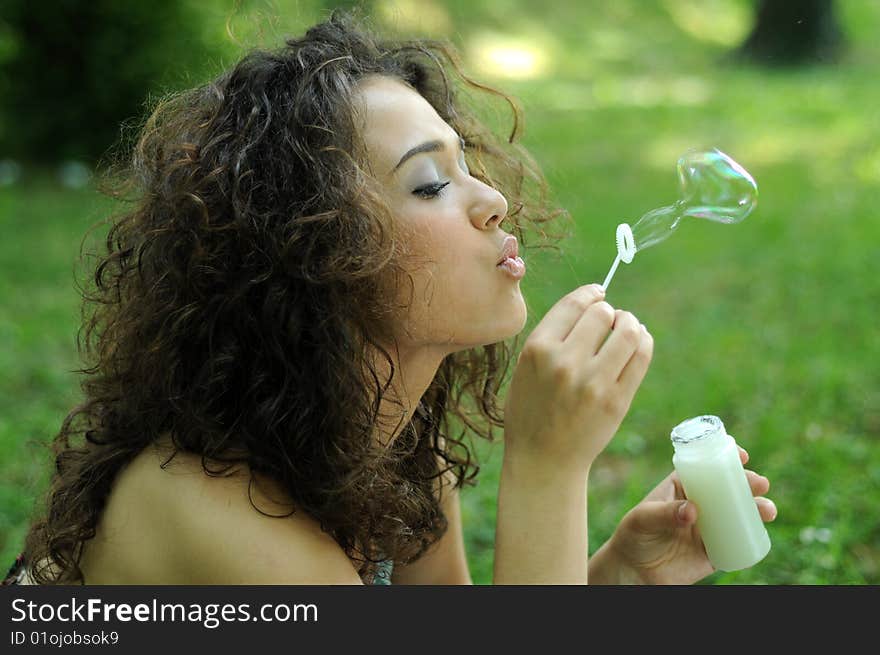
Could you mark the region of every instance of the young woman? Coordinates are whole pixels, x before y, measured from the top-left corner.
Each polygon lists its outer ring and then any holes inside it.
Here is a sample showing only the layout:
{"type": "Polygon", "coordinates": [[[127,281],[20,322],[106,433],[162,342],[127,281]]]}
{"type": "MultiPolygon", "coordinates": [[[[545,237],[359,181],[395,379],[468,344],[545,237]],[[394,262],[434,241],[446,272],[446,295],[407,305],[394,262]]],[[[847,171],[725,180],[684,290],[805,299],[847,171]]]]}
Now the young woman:
{"type": "MultiPolygon", "coordinates": [[[[494,139],[457,98],[462,89],[507,97],[462,77],[444,47],[429,43],[388,44],[378,41],[345,15],[338,14],[275,52],[255,51],[215,81],[160,104],[143,128],[124,181],[130,209],[114,220],[86,300],[84,403],[70,412],[55,440],[56,466],[44,517],[34,523],[9,581],[23,583],[150,584],[353,584],[366,582],[469,584],[457,490],[477,472],[463,433],[485,436],[504,426],[504,455],[498,501],[494,583],[691,583],[712,572],[696,528],[697,511],[672,474],[623,519],[614,536],[588,560],[586,490],[591,464],[616,432],[647,370],[654,349],[651,336],[632,314],[611,308],[597,285],[578,288],[558,301],[521,347],[502,413],[498,395],[527,312],[520,289],[522,240],[554,215],[540,202],[541,178],[520,149],[494,139]]],[[[770,483],[750,471],[753,493],[764,494],[770,483]]],[[[756,499],[765,521],[776,515],[771,501],[756,499]]]]}

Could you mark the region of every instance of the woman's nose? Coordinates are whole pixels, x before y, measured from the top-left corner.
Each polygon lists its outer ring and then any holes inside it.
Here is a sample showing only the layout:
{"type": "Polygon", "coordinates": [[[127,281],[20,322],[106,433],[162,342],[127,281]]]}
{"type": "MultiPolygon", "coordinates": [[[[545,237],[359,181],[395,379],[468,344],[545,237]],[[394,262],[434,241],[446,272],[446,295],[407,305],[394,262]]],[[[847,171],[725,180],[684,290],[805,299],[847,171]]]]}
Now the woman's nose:
{"type": "Polygon", "coordinates": [[[508,205],[503,195],[494,188],[478,180],[474,180],[479,187],[475,191],[475,196],[470,206],[469,215],[472,224],[479,229],[487,229],[498,225],[507,217],[508,205]]]}

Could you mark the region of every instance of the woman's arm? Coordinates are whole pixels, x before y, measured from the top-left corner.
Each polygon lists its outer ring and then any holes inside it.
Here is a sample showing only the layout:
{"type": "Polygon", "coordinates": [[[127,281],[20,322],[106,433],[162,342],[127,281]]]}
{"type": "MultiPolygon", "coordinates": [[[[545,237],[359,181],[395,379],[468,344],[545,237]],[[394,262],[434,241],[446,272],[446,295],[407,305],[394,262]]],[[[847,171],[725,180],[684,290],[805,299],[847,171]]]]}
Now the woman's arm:
{"type": "Polygon", "coordinates": [[[584,584],[588,583],[587,482],[592,464],[617,430],[647,370],[653,351],[653,339],[633,315],[615,309],[603,301],[605,291],[594,285],[579,288],[559,301],[543,318],[524,345],[510,387],[505,408],[505,449],[499,492],[494,579],[496,584],[584,584]]]}
{"type": "Polygon", "coordinates": [[[643,584],[643,581],[635,570],[624,564],[616,555],[609,539],[589,559],[589,572],[590,584],[599,585],[616,585],[643,584]]]}
{"type": "Polygon", "coordinates": [[[508,461],[503,466],[499,491],[494,576],[494,584],[586,584],[588,580],[587,561],[587,511],[586,476],[538,475],[527,467],[518,467],[508,461]]]}

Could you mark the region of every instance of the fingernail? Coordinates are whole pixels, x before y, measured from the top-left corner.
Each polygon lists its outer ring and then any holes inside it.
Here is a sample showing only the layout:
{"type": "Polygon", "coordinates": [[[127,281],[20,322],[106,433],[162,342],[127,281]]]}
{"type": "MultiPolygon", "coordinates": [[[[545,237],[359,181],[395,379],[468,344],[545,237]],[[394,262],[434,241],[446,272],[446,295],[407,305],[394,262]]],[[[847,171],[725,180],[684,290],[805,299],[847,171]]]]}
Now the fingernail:
{"type": "Polygon", "coordinates": [[[775,504],[772,500],[766,498],[762,498],[761,501],[764,505],[770,509],[770,521],[775,520],[776,516],[777,516],[778,512],[777,508],[775,504]]]}
{"type": "Polygon", "coordinates": [[[677,511],[677,518],[681,521],[685,521],[685,517],[686,509],[688,504],[685,500],[679,507],[677,511]]]}

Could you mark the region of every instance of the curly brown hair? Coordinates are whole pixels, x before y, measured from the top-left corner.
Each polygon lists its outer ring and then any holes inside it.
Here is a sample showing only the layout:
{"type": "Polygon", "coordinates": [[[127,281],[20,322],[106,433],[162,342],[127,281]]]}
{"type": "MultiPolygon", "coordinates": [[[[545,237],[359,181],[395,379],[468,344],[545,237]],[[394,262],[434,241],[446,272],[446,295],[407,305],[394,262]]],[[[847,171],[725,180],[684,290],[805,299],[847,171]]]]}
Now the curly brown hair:
{"type": "Polygon", "coordinates": [[[83,542],[92,539],[118,471],[161,435],[170,435],[175,450],[200,454],[206,474],[220,475],[239,462],[279,483],[299,509],[315,519],[359,565],[361,578],[369,579],[379,559],[412,562],[445,532],[446,524],[435,490],[437,477],[451,470],[459,485],[472,481],[479,468],[466,441],[468,432],[491,439],[503,420],[498,398],[517,340],[455,353],[445,358],[411,419],[388,449],[376,448],[374,438],[380,403],[394,375],[389,326],[398,310],[392,288],[406,278],[397,228],[377,185],[364,168],[353,97],[360,79],[379,73],[412,85],[464,139],[471,174],[502,191],[510,203],[509,225],[524,243],[527,228],[549,244],[543,224],[562,212],[548,209],[543,178],[516,141],[521,113],[510,97],[465,77],[449,44],[430,41],[384,42],[375,37],[351,14],[337,13],[277,50],[254,50],[211,83],[162,99],[145,123],[121,170],[108,171],[109,193],[129,206],[111,218],[105,251],[83,292],[83,324],[77,344],[84,359],[84,402],[68,413],[52,445],[56,468],[47,497],[47,511],[30,529],[25,550],[35,583],[86,582],[79,566],[83,542]],[[464,88],[506,101],[513,113],[513,128],[500,140],[457,100],[464,88]]]}

